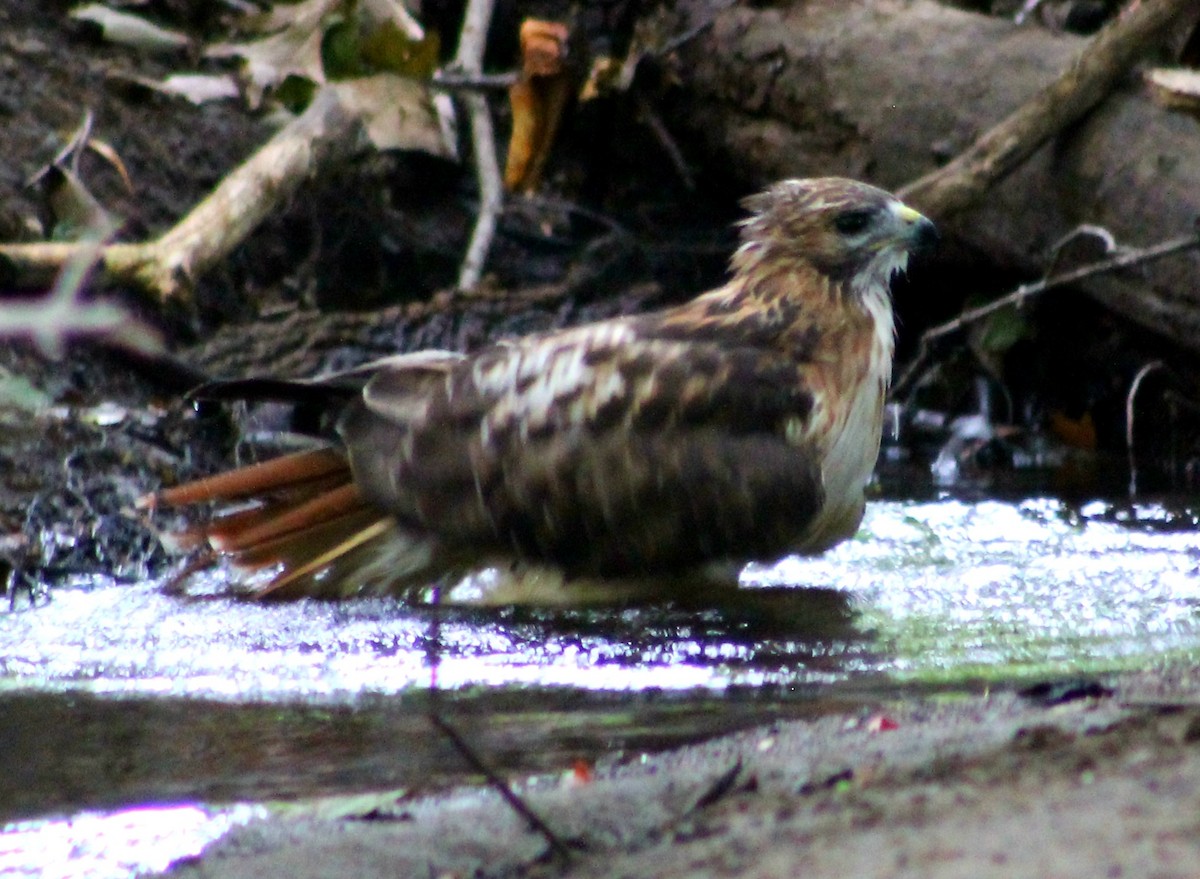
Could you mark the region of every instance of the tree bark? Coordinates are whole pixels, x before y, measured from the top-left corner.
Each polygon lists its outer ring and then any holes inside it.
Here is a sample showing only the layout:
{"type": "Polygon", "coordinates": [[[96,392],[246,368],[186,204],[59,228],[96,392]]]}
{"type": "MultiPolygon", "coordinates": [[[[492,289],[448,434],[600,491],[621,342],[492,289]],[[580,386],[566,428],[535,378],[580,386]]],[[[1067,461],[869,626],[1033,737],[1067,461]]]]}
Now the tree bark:
{"type": "MultiPolygon", "coordinates": [[[[970,147],[979,136],[1044,89],[1073,64],[1088,41],[949,8],[933,2],[811,0],[788,9],[731,8],[718,15],[713,29],[686,49],[689,122],[697,133],[754,184],[779,177],[836,174],[865,178],[894,189],[933,171],[970,147]]],[[[1005,265],[1031,271],[1044,267],[1049,246],[1081,222],[1105,225],[1120,241],[1142,245],[1184,234],[1200,214],[1200,127],[1194,119],[1161,110],[1133,80],[1125,82],[1089,115],[1041,149],[973,206],[936,219],[953,238],[1005,265]]],[[[1200,351],[1200,257],[1191,252],[1124,275],[1090,280],[1083,287],[1107,306],[1195,351],[1200,351]]]]}

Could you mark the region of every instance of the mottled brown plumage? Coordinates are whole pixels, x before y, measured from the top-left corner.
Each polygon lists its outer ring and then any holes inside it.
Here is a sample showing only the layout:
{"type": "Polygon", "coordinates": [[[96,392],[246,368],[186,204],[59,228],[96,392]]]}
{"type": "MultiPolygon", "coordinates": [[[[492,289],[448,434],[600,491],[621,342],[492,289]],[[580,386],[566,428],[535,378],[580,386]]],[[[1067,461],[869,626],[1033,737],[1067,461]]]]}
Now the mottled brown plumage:
{"type": "MultiPolygon", "coordinates": [[[[328,596],[410,589],[491,565],[527,574],[530,583],[554,582],[563,596],[619,599],[637,591],[687,587],[699,570],[821,551],[854,533],[863,514],[864,490],[877,454],[884,397],[890,377],[893,341],[889,280],[933,235],[931,223],[882,191],[850,180],[787,180],[745,201],[750,211],[729,283],[679,307],[500,343],[469,356],[433,351],[391,358],[347,376],[307,383],[238,382],[207,389],[210,396],[298,395],[336,410],[339,445],[168,490],[154,498],[162,504],[247,500],[253,505],[188,532],[246,567],[267,566],[270,578],[259,594],[328,596]]],[[[497,599],[531,597],[519,587],[497,599]]]]}

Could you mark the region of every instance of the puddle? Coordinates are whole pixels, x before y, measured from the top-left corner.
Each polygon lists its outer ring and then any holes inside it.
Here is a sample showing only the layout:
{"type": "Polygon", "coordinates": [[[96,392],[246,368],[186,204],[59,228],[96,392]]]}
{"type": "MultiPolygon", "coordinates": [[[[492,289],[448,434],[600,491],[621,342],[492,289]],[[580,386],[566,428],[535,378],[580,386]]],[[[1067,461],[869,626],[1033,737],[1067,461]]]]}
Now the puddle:
{"type": "Polygon", "coordinates": [[[1099,502],[1074,507],[1053,499],[967,502],[951,499],[927,502],[877,502],[870,506],[860,536],[817,559],[790,559],[770,568],[749,568],[742,589],[720,608],[667,606],[566,612],[547,610],[413,610],[391,600],[259,605],[220,599],[184,600],[159,594],[153,584],[125,585],[102,583],[56,590],[48,605],[0,615],[0,691],[79,691],[128,697],[175,696],[251,702],[351,703],[366,696],[401,694],[429,688],[435,652],[439,689],[566,688],[585,693],[665,691],[719,693],[735,686],[836,692],[838,685],[874,678],[948,681],[1115,668],[1132,658],[1196,649],[1200,643],[1200,536],[1193,513],[1152,504],[1123,508],[1099,502]]]}
{"type": "MultiPolygon", "coordinates": [[[[17,875],[44,840],[88,854],[71,835],[94,819],[155,836],[171,825],[175,858],[192,853],[198,839],[233,814],[192,805],[284,800],[355,790],[440,787],[470,777],[462,759],[428,724],[433,657],[442,708],[494,765],[508,772],[562,772],[577,758],[651,750],[783,717],[807,716],[915,686],[964,687],[1200,658],[1200,530],[1192,510],[1161,505],[1068,504],[1057,500],[983,501],[942,500],[874,502],[858,538],[815,560],[792,560],[744,572],[744,589],[726,606],[577,611],[430,611],[387,601],[257,606],[218,599],[187,601],[160,595],[151,584],[92,583],[57,589],[48,605],[0,614],[0,742],[9,768],[0,781],[0,820],[12,821],[0,833],[0,873],[17,875]]],[[[132,868],[116,842],[103,869],[83,855],[57,875],[124,875],[155,868],[156,846],[132,868]]]]}

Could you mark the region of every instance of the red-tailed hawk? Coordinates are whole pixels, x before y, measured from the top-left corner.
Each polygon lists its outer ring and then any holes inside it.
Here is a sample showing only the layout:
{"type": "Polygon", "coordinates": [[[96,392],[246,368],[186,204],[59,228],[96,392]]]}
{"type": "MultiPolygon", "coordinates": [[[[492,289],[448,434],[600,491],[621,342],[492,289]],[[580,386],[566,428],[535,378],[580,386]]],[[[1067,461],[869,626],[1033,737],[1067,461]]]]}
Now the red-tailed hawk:
{"type": "Polygon", "coordinates": [[[888,193],[858,181],[827,178],[784,181],[750,198],[730,282],[679,307],[501,342],[469,355],[432,351],[389,358],[348,374],[310,382],[242,381],[209,387],[205,395],[224,398],[263,395],[318,400],[336,420],[336,440],[326,448],[294,454],[160,492],[149,501],[162,506],[214,501],[227,510],[188,532],[245,569],[267,569],[256,595],[278,597],[403,593],[490,566],[504,571],[492,600],[523,600],[553,580],[557,597],[619,600],[638,592],[691,588],[703,573],[825,549],[855,533],[864,511],[864,489],[876,460],[893,352],[890,278],[936,238],[932,223],[888,193]]]}

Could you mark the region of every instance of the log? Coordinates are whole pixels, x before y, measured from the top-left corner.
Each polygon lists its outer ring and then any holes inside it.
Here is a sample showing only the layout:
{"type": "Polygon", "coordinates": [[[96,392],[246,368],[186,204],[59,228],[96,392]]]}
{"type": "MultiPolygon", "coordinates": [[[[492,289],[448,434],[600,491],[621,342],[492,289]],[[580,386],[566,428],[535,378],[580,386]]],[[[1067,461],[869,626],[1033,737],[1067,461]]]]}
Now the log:
{"type": "MultiPolygon", "coordinates": [[[[725,156],[753,186],[783,176],[839,174],[864,178],[894,189],[929,174],[966,150],[983,134],[1071,68],[1088,40],[949,8],[928,0],[847,2],[812,0],[786,9],[731,8],[719,14],[709,32],[682,51],[687,69],[686,122],[710,150],[725,156]]],[[[1105,225],[1120,241],[1141,246],[1185,234],[1200,214],[1200,128],[1193,119],[1165,111],[1148,99],[1138,79],[1130,77],[1084,119],[1037,152],[974,205],[936,219],[956,241],[1002,265],[1033,273],[1045,268],[1047,248],[1081,222],[1105,225]]],[[[1189,253],[1122,275],[1092,279],[1082,287],[1108,307],[1198,353],[1200,348],[1200,255],[1189,253]]]]}

